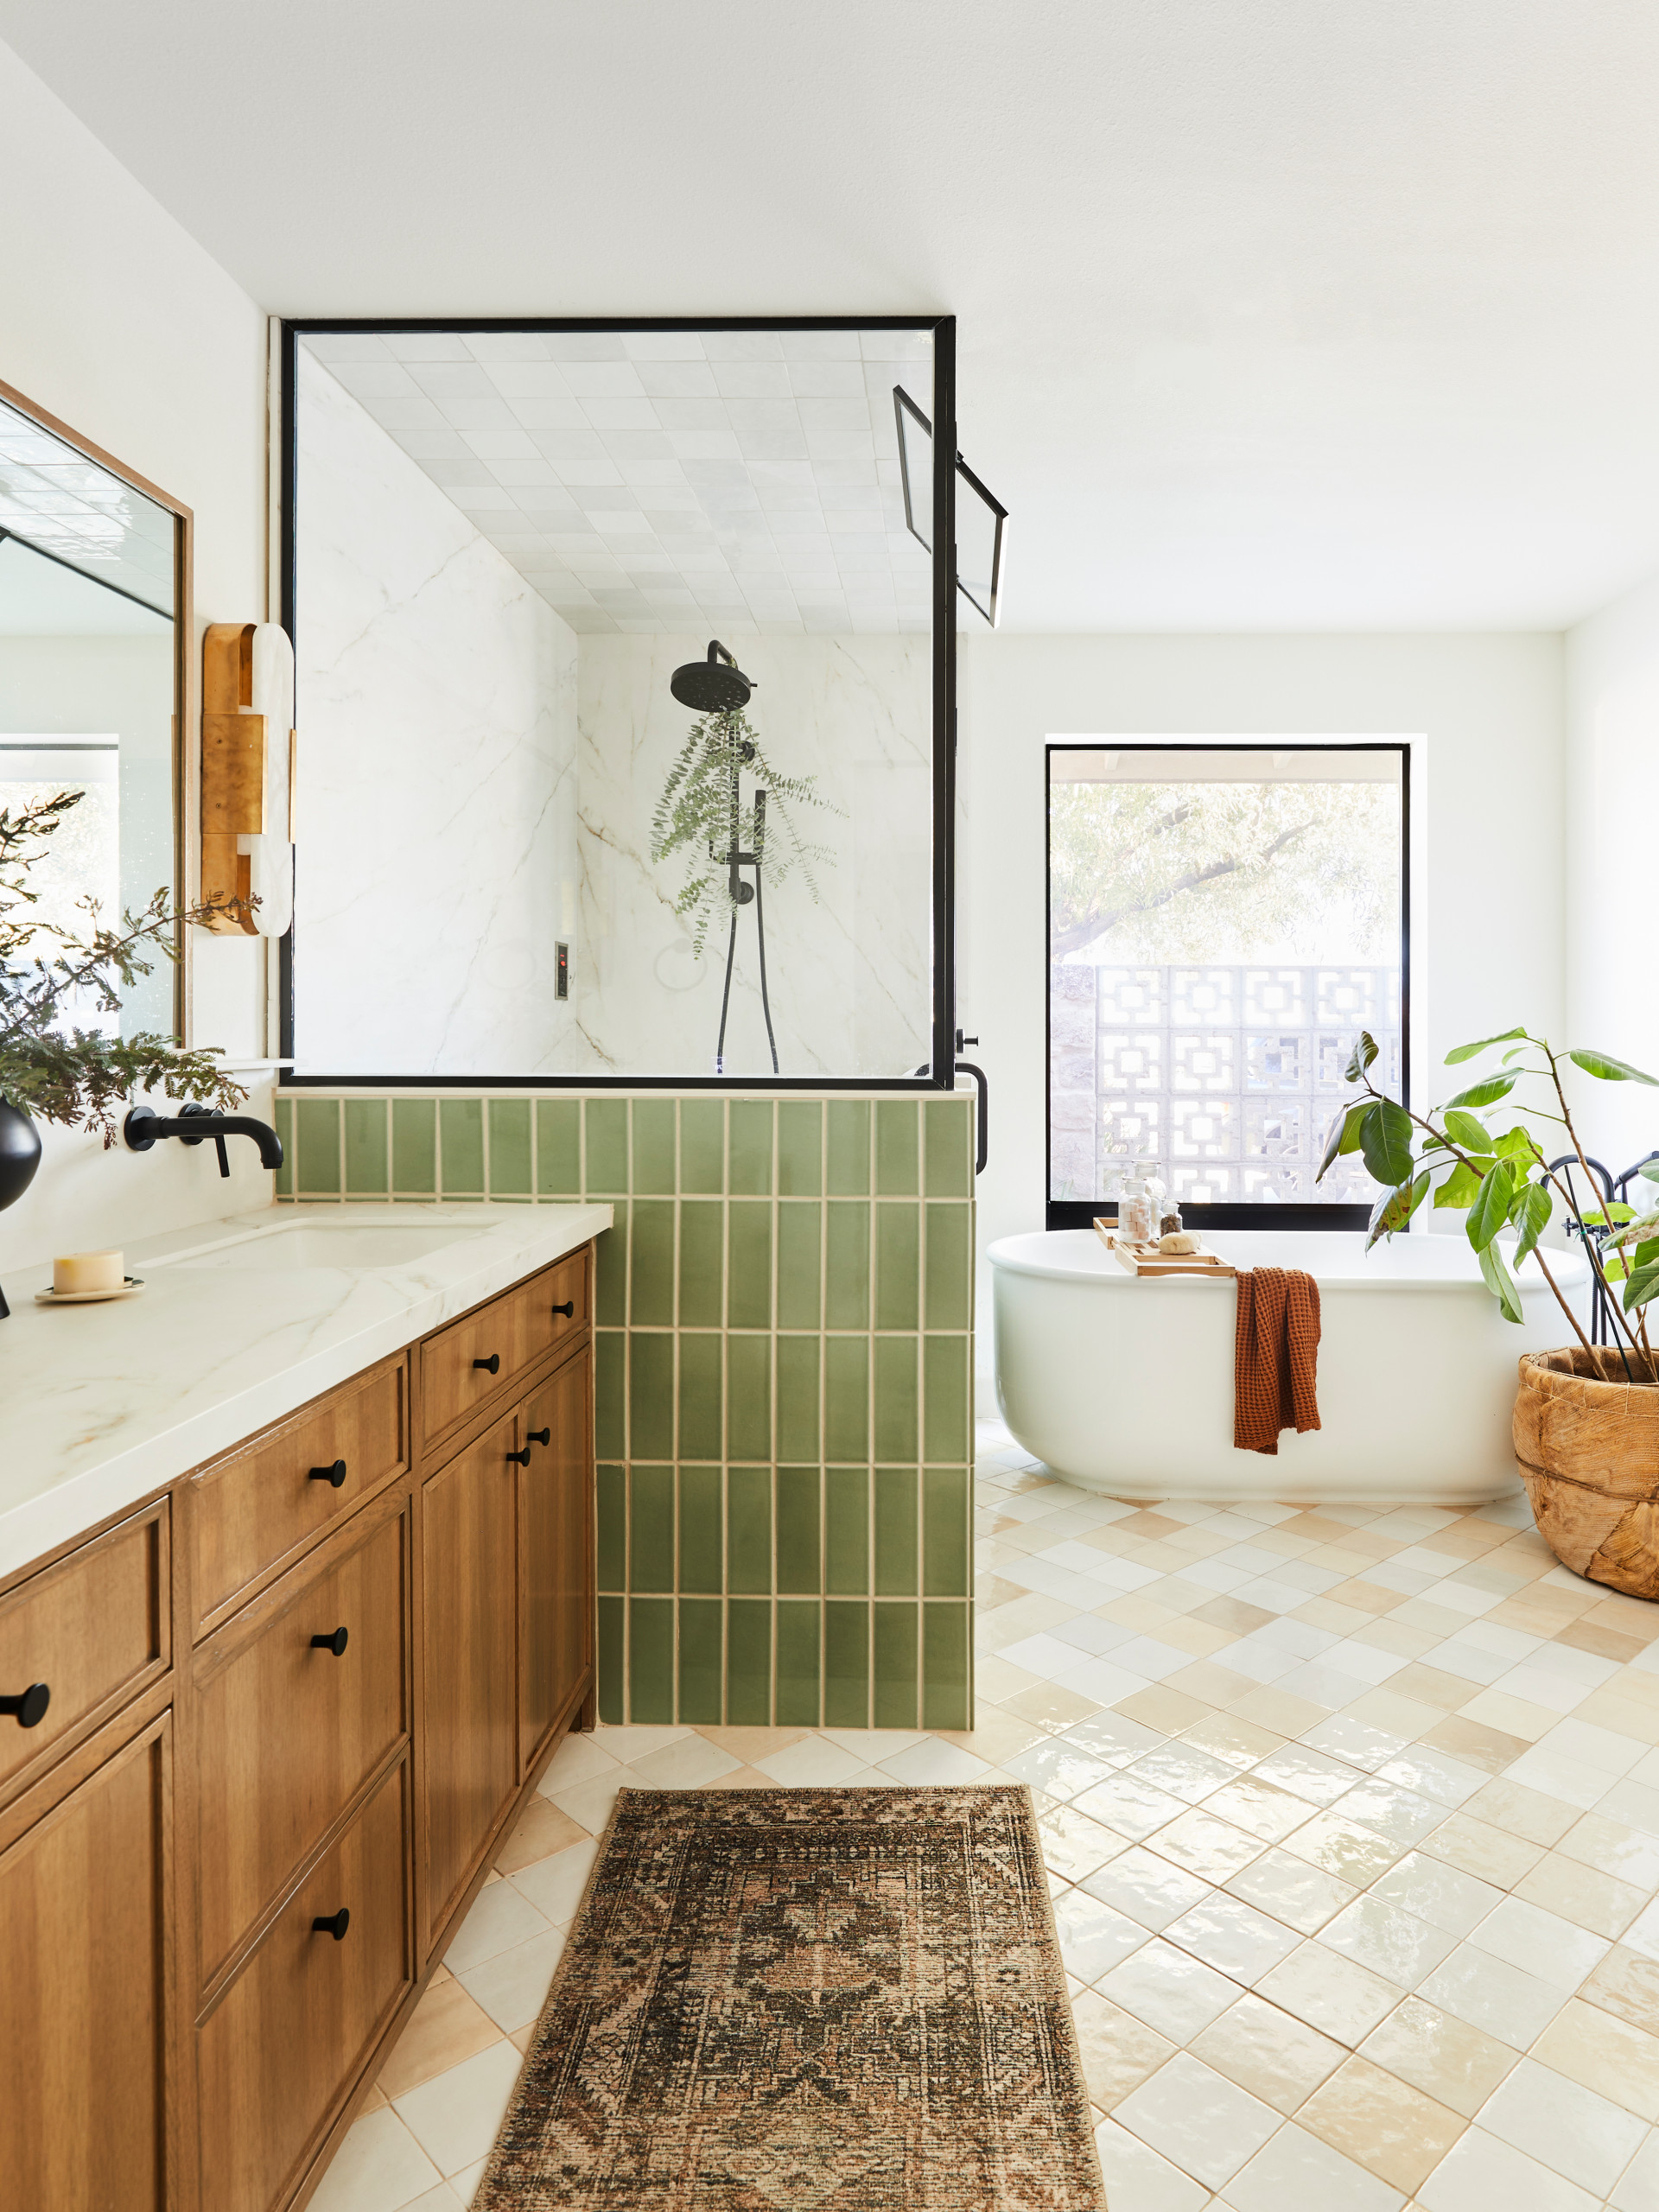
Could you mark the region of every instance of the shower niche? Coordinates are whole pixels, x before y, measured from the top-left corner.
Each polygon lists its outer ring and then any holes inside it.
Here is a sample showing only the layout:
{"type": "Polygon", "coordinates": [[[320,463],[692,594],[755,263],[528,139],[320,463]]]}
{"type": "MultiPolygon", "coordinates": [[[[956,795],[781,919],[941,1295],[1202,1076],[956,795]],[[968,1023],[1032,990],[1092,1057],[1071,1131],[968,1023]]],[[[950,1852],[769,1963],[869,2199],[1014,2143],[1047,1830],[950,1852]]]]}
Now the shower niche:
{"type": "Polygon", "coordinates": [[[907,1084],[951,1081],[952,717],[957,623],[982,624],[988,593],[976,556],[971,592],[935,549],[958,543],[957,455],[950,321],[766,323],[290,323],[284,329],[286,621],[295,641],[302,781],[294,922],[283,956],[283,1048],[301,1081],[399,1077],[467,1083],[907,1084]]]}

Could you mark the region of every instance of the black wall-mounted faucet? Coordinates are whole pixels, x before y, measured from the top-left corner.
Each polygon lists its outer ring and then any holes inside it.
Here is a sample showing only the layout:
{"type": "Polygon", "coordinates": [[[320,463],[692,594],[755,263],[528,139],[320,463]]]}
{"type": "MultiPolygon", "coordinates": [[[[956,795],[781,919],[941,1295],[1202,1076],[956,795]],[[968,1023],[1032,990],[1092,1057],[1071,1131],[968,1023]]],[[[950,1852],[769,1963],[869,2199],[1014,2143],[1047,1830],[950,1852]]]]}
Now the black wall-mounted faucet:
{"type": "Polygon", "coordinates": [[[215,1143],[221,1177],[228,1178],[230,1171],[225,1141],[230,1135],[245,1135],[256,1142],[262,1166],[271,1171],[282,1166],[283,1157],[282,1143],[274,1128],[257,1117],[225,1115],[199,1103],[184,1103],[176,1118],[162,1119],[149,1106],[135,1106],[125,1116],[122,1131],[128,1148],[142,1153],[151,1149],[158,1139],[175,1137],[191,1147],[211,1138],[215,1143]]]}

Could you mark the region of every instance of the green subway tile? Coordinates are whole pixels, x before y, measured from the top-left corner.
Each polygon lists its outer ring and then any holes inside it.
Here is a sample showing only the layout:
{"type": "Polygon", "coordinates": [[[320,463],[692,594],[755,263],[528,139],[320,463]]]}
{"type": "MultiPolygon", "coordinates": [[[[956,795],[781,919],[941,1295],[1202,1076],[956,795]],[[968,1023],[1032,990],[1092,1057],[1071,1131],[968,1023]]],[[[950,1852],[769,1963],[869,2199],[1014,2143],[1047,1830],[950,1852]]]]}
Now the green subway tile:
{"type": "Polygon", "coordinates": [[[723,1606],[719,1599],[682,1599],[678,1609],[678,1720],[683,1724],[718,1726],[722,1717],[723,1662],[723,1606]]]}
{"type": "Polygon", "coordinates": [[[879,1727],[913,1729],[917,1726],[918,1608],[914,1603],[878,1604],[873,1608],[874,1662],[873,1726],[879,1727]]]}
{"type": "Polygon", "coordinates": [[[916,1594],[918,1585],[917,1472],[914,1469],[878,1468],[874,1474],[874,1591],[878,1596],[916,1594]]]}
{"type": "Polygon", "coordinates": [[[401,1194],[435,1194],[437,1189],[436,1150],[436,1101],[432,1099],[398,1097],[392,1102],[392,1189],[401,1194]]]}
{"type": "Polygon", "coordinates": [[[819,1400],[820,1338],[814,1336],[781,1336],[776,1339],[777,1398],[777,1453],[779,1459],[793,1462],[817,1460],[820,1449],[819,1400]]]}
{"type": "Polygon", "coordinates": [[[966,1730],[972,1727],[969,1675],[969,1635],[970,1610],[967,1603],[933,1603],[923,1606],[923,1681],[921,1727],[931,1730],[966,1730]]]}
{"type": "Polygon", "coordinates": [[[967,1197],[972,1195],[975,1100],[967,1096],[931,1102],[921,1109],[925,1133],[926,1191],[930,1197],[967,1197]]]}
{"type": "Polygon", "coordinates": [[[622,1331],[604,1329],[595,1332],[595,1430],[597,1455],[607,1459],[622,1460],[626,1454],[626,1335],[622,1331]]]}
{"type": "Polygon", "coordinates": [[[929,1204],[925,1208],[925,1326],[930,1330],[969,1328],[971,1321],[973,1275],[972,1210],[960,1204],[929,1204]]]}
{"type": "Polygon", "coordinates": [[[626,1474],[624,1466],[602,1465],[596,1468],[596,1571],[600,1590],[619,1592],[626,1590],[626,1474]]]}
{"type": "Polygon", "coordinates": [[[870,1609],[868,1604],[830,1602],[824,1606],[823,1721],[825,1727],[865,1728],[869,1726],[869,1637],[870,1609]]]}
{"type": "Polygon", "coordinates": [[[722,1452],[722,1392],[721,1355],[722,1339],[715,1333],[682,1332],[679,1338],[679,1453],[687,1460],[718,1461],[722,1452]]]}
{"type": "Polygon", "coordinates": [[[633,1199],[630,1208],[630,1320],[634,1326],[671,1326],[674,1321],[676,1202],[672,1199],[633,1199]]]}
{"type": "Polygon", "coordinates": [[[485,1188],[483,1100],[445,1098],[440,1104],[440,1158],[441,1188],[444,1195],[482,1193],[485,1188]]]}
{"type": "Polygon", "coordinates": [[[772,1207],[769,1201],[733,1202],[728,1206],[728,1325],[734,1329],[765,1329],[772,1326],[772,1207]]]}
{"type": "Polygon", "coordinates": [[[779,1600],[777,1609],[776,1713],[778,1726],[817,1726],[820,1714],[820,1607],[817,1601],[779,1600]]]}
{"type": "Polygon", "coordinates": [[[626,1600],[622,1596],[601,1596],[597,1602],[597,1646],[596,1657],[598,1717],[607,1725],[620,1725],[626,1720],[625,1615],[626,1600]]]}
{"type": "Polygon", "coordinates": [[[869,1323],[870,1209],[868,1203],[830,1202],[826,1209],[825,1325],[831,1330],[868,1328],[869,1323]]]}
{"type": "Polygon", "coordinates": [[[822,1210],[816,1202],[781,1203],[778,1210],[777,1326],[780,1329],[817,1329],[820,1320],[820,1273],[822,1210]]]}
{"type": "Polygon", "coordinates": [[[869,1455],[868,1423],[868,1339],[855,1337],[825,1338],[824,1413],[824,1459],[840,1462],[867,1460],[869,1455]]]}
{"type": "Polygon", "coordinates": [[[337,1100],[302,1098],[296,1102],[296,1187],[303,1193],[337,1193],[342,1189],[340,1132],[340,1105],[337,1100]]]}
{"type": "Polygon", "coordinates": [[[769,1599],[733,1599],[728,1605],[727,1726],[767,1726],[772,1721],[772,1606],[769,1599]]]}
{"type": "Polygon", "coordinates": [[[671,1599],[629,1598],[629,1719],[634,1724],[671,1724],[674,1699],[673,1658],[675,1604],[671,1599]]]}
{"type": "Polygon", "coordinates": [[[869,1191],[870,1105],[867,1101],[831,1100],[827,1105],[827,1192],[833,1195],[865,1196],[869,1191]]]}
{"type": "Polygon", "coordinates": [[[929,1336],[924,1338],[925,1413],[925,1457],[930,1462],[966,1462],[970,1457],[969,1353],[970,1339],[965,1335],[929,1336]]]}
{"type": "Polygon", "coordinates": [[[779,1466],[776,1478],[776,1585],[780,1592],[817,1592],[821,1586],[820,1548],[820,1476],[817,1467],[779,1466]]]}
{"type": "Polygon", "coordinates": [[[723,1539],[721,1470],[718,1465],[683,1465],[679,1472],[679,1587],[682,1592],[718,1593],[722,1588],[723,1539]]]}
{"type": "Polygon", "coordinates": [[[876,1191],[882,1195],[915,1195],[919,1190],[918,1106],[915,1100],[882,1100],[876,1105],[876,1191]]]}
{"type": "Polygon", "coordinates": [[[628,1587],[631,1592],[672,1592],[674,1586],[674,1514],[673,1468],[664,1465],[643,1465],[636,1463],[630,1471],[630,1552],[628,1587]]]}
{"type": "Polygon", "coordinates": [[[675,1140],[675,1101],[669,1099],[637,1099],[632,1102],[632,1189],[636,1197],[643,1193],[672,1196],[676,1191],[675,1140]]]}
{"type": "Polygon", "coordinates": [[[817,1102],[780,1100],[778,1111],[779,1194],[817,1197],[822,1189],[822,1105],[817,1102]]]}
{"type": "Polygon", "coordinates": [[[627,1103],[622,1100],[589,1098],[584,1102],[586,1153],[585,1188],[587,1195],[609,1195],[627,1191],[627,1103]]]}
{"type": "Polygon", "coordinates": [[[682,1192],[718,1194],[724,1191],[725,1149],[724,1103],[719,1099],[686,1098],[679,1102],[682,1192]]]}
{"type": "Polygon", "coordinates": [[[771,1101],[734,1100],[731,1103],[728,1141],[729,1190],[733,1194],[770,1195],[772,1188],[772,1105],[771,1101]]]}
{"type": "Polygon", "coordinates": [[[918,1337],[910,1335],[874,1338],[874,1418],[873,1457],[879,1463],[912,1463],[918,1459],[918,1337]]]}
{"type": "Polygon", "coordinates": [[[527,1195],[532,1192],[531,1153],[531,1123],[532,1103],[529,1098],[494,1099],[488,1102],[489,1188],[491,1197],[527,1195]]]}
{"type": "Polygon", "coordinates": [[[380,1196],[389,1192],[388,1111],[385,1099],[347,1099],[344,1108],[345,1190],[349,1196],[380,1196]]]}
{"type": "Polygon", "coordinates": [[[539,1195],[549,1197],[579,1197],[582,1190],[580,1143],[582,1102],[575,1099],[542,1099],[536,1102],[537,1155],[537,1188],[539,1195]]]}
{"type": "Polygon", "coordinates": [[[825,1590],[836,1595],[864,1595],[869,1592],[869,1472],[865,1467],[830,1467],[825,1470],[825,1590]]]}
{"type": "Polygon", "coordinates": [[[754,1593],[769,1592],[772,1586],[772,1476],[769,1468],[734,1467],[728,1470],[727,1546],[728,1549],[728,1589],[733,1592],[754,1593]]]}
{"type": "Polygon", "coordinates": [[[614,1202],[613,1228],[601,1232],[596,1241],[596,1321],[600,1326],[623,1326],[626,1319],[626,1287],[629,1225],[629,1208],[626,1199],[614,1202]]]}
{"type": "Polygon", "coordinates": [[[680,1203],[679,1319],[681,1327],[718,1328],[722,1325],[724,1207],[720,1201],[690,1200],[680,1203]]]}
{"type": "Polygon", "coordinates": [[[763,1335],[731,1335],[726,1339],[728,1370],[728,1431],[726,1452],[727,1459],[743,1462],[772,1459],[771,1372],[772,1338],[763,1335]]]}
{"type": "Polygon", "coordinates": [[[670,1461],[675,1455],[674,1428],[674,1337],[669,1333],[648,1333],[634,1331],[629,1336],[629,1459],[670,1461]]]}
{"type": "Polygon", "coordinates": [[[914,1203],[880,1204],[876,1206],[875,1327],[879,1330],[916,1330],[918,1325],[919,1209],[914,1203]]]}
{"type": "Polygon", "coordinates": [[[278,1198],[291,1198],[294,1188],[294,1101],[278,1098],[274,1106],[274,1122],[283,1153],[283,1163],[276,1172],[275,1191],[278,1198]]]}
{"type": "Polygon", "coordinates": [[[928,1469],[924,1475],[924,1594],[929,1598],[969,1597],[972,1588],[969,1547],[969,1470],[964,1469],[928,1469]]]}

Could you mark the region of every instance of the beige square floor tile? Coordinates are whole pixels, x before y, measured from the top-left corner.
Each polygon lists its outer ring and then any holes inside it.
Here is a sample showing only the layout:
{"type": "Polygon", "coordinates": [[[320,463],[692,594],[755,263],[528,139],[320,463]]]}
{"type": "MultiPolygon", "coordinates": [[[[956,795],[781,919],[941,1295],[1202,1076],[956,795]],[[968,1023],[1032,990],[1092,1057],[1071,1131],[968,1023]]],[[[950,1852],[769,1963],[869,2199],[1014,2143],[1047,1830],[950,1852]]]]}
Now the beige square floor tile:
{"type": "Polygon", "coordinates": [[[624,1785],[627,1770],[613,1763],[607,1772],[569,1787],[546,1791],[554,1804],[591,1835],[601,1834],[610,1819],[620,1789],[624,1785]]]}
{"type": "Polygon", "coordinates": [[[791,1743],[801,1740],[808,1732],[804,1730],[776,1728],[768,1726],[741,1726],[732,1727],[705,1726],[695,1732],[744,1764],[753,1764],[755,1758],[787,1748],[791,1743]]]}
{"type": "Polygon", "coordinates": [[[1471,1721],[1482,1724],[1529,1744],[1537,1741],[1556,1725],[1561,1714],[1556,1710],[1496,1688],[1486,1688],[1471,1699],[1463,1709],[1463,1715],[1471,1721]]]}
{"type": "Polygon", "coordinates": [[[1596,2092],[1529,2057],[1524,2057],[1481,2112],[1480,2126],[1601,2199],[1609,2192],[1647,2134],[1646,2122],[1596,2092]]]}
{"type": "Polygon", "coordinates": [[[1224,1884],[1261,1853],[1263,1847],[1260,1840],[1201,1807],[1187,1809],[1149,1838],[1153,1850],[1212,1884],[1224,1884]]]}
{"type": "Polygon", "coordinates": [[[1547,1908],[1599,1936],[1617,1940],[1648,1904],[1649,1891],[1552,1852],[1515,1885],[1513,1895],[1547,1908]]]}
{"type": "Polygon", "coordinates": [[[1206,1809],[1267,1844],[1277,1844],[1308,1818],[1306,1802],[1252,1773],[1230,1783],[1205,1800],[1206,1809]]]}
{"type": "Polygon", "coordinates": [[[1327,1717],[1330,1709],[1300,1696],[1268,1687],[1253,1686],[1245,1694],[1229,1701],[1227,1709],[1233,1714],[1289,1738],[1297,1738],[1327,1717]]]}
{"type": "Polygon", "coordinates": [[[1228,1881],[1225,1889],[1305,1936],[1312,1936],[1362,1891],[1281,1850],[1271,1848],[1228,1881]]]}
{"type": "Polygon", "coordinates": [[[520,2054],[505,2037],[502,2041],[396,2100],[392,2107],[445,2177],[488,2154],[519,2069],[520,2054]]]}
{"type": "Polygon", "coordinates": [[[1039,1821],[1039,1832],[1046,1865],[1050,1871],[1075,1884],[1093,1873],[1128,1848],[1123,1839],[1070,1805],[1060,1805],[1043,1813],[1039,1821]]]}
{"type": "Polygon", "coordinates": [[[1583,1999],[1648,2031],[1659,2033],[1659,1964],[1624,1947],[1615,1947],[1577,1993],[1583,1999]]]}
{"type": "Polygon", "coordinates": [[[1471,2126],[1421,2189],[1419,2202],[1426,2212],[1597,2212],[1598,2199],[1534,2158],[1479,2126],[1471,2126]]]}
{"type": "MultiPolygon", "coordinates": [[[[445,1963],[454,1975],[545,1930],[549,1919],[511,1878],[486,1885],[480,1892],[446,1951],[445,1963]]],[[[583,1847],[591,1852],[597,1847],[590,1842],[583,1847]]]]}
{"type": "Polygon", "coordinates": [[[1227,2186],[1227,2212],[1400,2212],[1406,2200],[1393,2186],[1357,2164],[1321,2138],[1294,2121],[1287,2123],[1227,2186]]]}
{"type": "Polygon", "coordinates": [[[1563,1990],[1465,1942],[1425,1980],[1419,1993],[1429,2002],[1522,2052],[1530,2047],[1567,2000],[1563,1990]]]}
{"type": "Polygon", "coordinates": [[[1649,2122],[1659,2121],[1659,2037],[1595,2005],[1571,1999],[1535,2044],[1531,2056],[1555,2071],[1607,2097],[1649,2122]]]}
{"type": "Polygon", "coordinates": [[[1404,1992],[1359,1963],[1343,1957],[1315,1942],[1308,1942],[1259,1980],[1257,1993],[1333,2039],[1350,2047],[1357,2047],[1400,2000],[1404,1992]]]}
{"type": "Polygon", "coordinates": [[[1465,1713],[1450,1716],[1426,1732],[1421,1740],[1428,1747],[1440,1750],[1493,1776],[1501,1775],[1510,1764],[1526,1751],[1531,1741],[1470,1718],[1465,1713]]]}
{"type": "Polygon", "coordinates": [[[348,2132],[310,2202],[324,2212],[404,2212],[442,2182],[437,2170],[395,2113],[385,2107],[358,2119],[348,2132]]]}
{"type": "Polygon", "coordinates": [[[1452,1815],[1421,1842],[1421,1850],[1507,1892],[1545,1855],[1540,1848],[1461,1811],[1452,1815]]]}
{"type": "Polygon", "coordinates": [[[1113,2117],[1179,2169],[1211,2189],[1220,2189],[1277,2130],[1281,2117],[1274,2109],[1188,2053],[1179,2053],[1117,2106],[1113,2117]]]}
{"type": "Polygon", "coordinates": [[[1563,1856],[1594,1868],[1650,1895],[1659,1888],[1659,1839],[1596,1812],[1584,1815],[1565,1835],[1557,1847],[1563,1856]]]}
{"type": "MultiPolygon", "coordinates": [[[[512,1885],[532,1904],[547,1924],[569,1924],[576,1915],[599,1853],[599,1844],[591,1839],[521,1870],[512,1877],[512,1885]]],[[[481,1960],[456,1961],[451,1961],[457,1974],[465,1964],[481,1963],[481,1960]]]]}
{"type": "Polygon", "coordinates": [[[1221,1700],[1192,1689],[1185,1678],[1193,1670],[1185,1669],[1179,1687],[1173,1677],[1116,1702],[1113,1710],[1169,1735],[1177,1735],[1210,1715],[1221,1700]]]}
{"type": "Polygon", "coordinates": [[[1544,1908],[1512,1897],[1499,1904],[1473,1931],[1469,1941],[1479,1948],[1533,1974],[1565,1993],[1575,1991],[1606,1955],[1610,1943],[1544,1908]]]}
{"type": "Polygon", "coordinates": [[[510,1874],[573,1844],[587,1840],[588,1832],[545,1797],[535,1795],[497,1852],[493,1863],[499,1872],[510,1874]]]}
{"type": "Polygon", "coordinates": [[[1354,2056],[1316,2090],[1297,2114],[1298,2124],[1397,2189],[1411,2193],[1430,2174],[1465,2128],[1465,2119],[1362,2056],[1354,2056]]]}
{"type": "Polygon", "coordinates": [[[1468,1814],[1548,1849],[1557,1843],[1580,1816],[1579,1808],[1510,1778],[1491,1781],[1465,1803],[1468,1814]]]}
{"type": "Polygon", "coordinates": [[[1096,1992],[1086,1988],[1074,1999],[1072,2008],[1081,2060],[1091,2101],[1103,2112],[1110,2112],[1117,2103],[1176,2055],[1176,2045],[1096,1992]]]}
{"type": "Polygon", "coordinates": [[[1009,1758],[1047,1738],[1046,1731],[982,1701],[976,1714],[976,1726],[969,1732],[938,1732],[941,1740],[980,1757],[994,1765],[1005,1765],[1009,1758]]]}
{"type": "Polygon", "coordinates": [[[1332,1810],[1318,1813],[1283,1840],[1283,1850],[1357,1887],[1365,1887],[1402,1855],[1405,1848],[1332,1810]]]}
{"type": "Polygon", "coordinates": [[[554,1927],[543,1936],[502,1954],[467,1972],[461,1979],[464,1986],[502,2033],[510,2035],[535,2023],[543,2010],[551,1980],[566,1944],[565,1930],[554,1927]]]}
{"type": "Polygon", "coordinates": [[[537,1786],[540,1793],[550,1797],[614,1770],[625,1756],[620,1749],[613,1752],[599,1740],[600,1732],[583,1733],[571,1732],[567,1734],[554,1754],[537,1786]]]}
{"type": "Polygon", "coordinates": [[[1189,2045],[1195,2056],[1281,2113],[1289,2115],[1346,2058],[1345,2048],[1304,2022],[1255,1994],[1248,1994],[1205,2029],[1189,2045]]]}
{"type": "Polygon", "coordinates": [[[1215,1892],[1171,1923],[1163,1931],[1167,1940],[1243,1985],[1249,1986],[1287,1956],[1301,1940],[1296,1932],[1242,1900],[1222,1891],[1215,1892]]]}
{"type": "Polygon", "coordinates": [[[447,1977],[429,1986],[382,2069],[378,2083],[389,2101],[445,2071],[499,2040],[502,2028],[488,2016],[457,1979],[447,1977]]]}
{"type": "Polygon", "coordinates": [[[1127,2212],[1131,2205],[1145,2212],[1205,2212],[1205,2206],[1220,2204],[1205,2186],[1180,2171],[1143,2140],[1119,2125],[1109,2114],[1101,2120],[1094,2134],[1108,2198],[1114,2212],[1127,2212]]]}
{"type": "Polygon", "coordinates": [[[1157,1933],[1214,1894],[1211,1884],[1141,1846],[1132,1846],[1085,1877],[1076,1878],[1085,1892],[1133,1919],[1149,1930],[1157,1933]]]}
{"type": "Polygon", "coordinates": [[[1316,1941],[1343,1956],[1354,1960],[1402,1989],[1412,1989],[1454,1948],[1459,1938],[1371,1892],[1361,1897],[1332,1918],[1319,1932],[1316,1941]]]}
{"type": "Polygon", "coordinates": [[[1048,1733],[1061,1733],[1101,1709],[1096,1701],[1045,1681],[1020,1690],[1000,1700],[1004,1710],[1029,1721],[1048,1733]]]}
{"type": "Polygon", "coordinates": [[[1363,2055],[1465,2119],[1472,2119],[1519,2059],[1519,2051],[1417,1995],[1408,1997],[1362,2044],[1363,2055]]]}
{"type": "Polygon", "coordinates": [[[1454,1937],[1465,1936],[1501,1902],[1504,1892],[1444,1860],[1414,1850],[1386,1872],[1371,1887],[1370,1896],[1399,1907],[1454,1937]]]}
{"type": "Polygon", "coordinates": [[[1228,1713],[1217,1711],[1184,1732],[1182,1739],[1243,1773],[1279,1750],[1285,1740],[1274,1732],[1252,1725],[1228,1713]]]}
{"type": "Polygon", "coordinates": [[[1102,1993],[1178,2045],[1184,2045],[1245,1993],[1238,1985],[1160,1937],[1154,1937],[1141,1949],[1101,1980],[1102,1993]]]}

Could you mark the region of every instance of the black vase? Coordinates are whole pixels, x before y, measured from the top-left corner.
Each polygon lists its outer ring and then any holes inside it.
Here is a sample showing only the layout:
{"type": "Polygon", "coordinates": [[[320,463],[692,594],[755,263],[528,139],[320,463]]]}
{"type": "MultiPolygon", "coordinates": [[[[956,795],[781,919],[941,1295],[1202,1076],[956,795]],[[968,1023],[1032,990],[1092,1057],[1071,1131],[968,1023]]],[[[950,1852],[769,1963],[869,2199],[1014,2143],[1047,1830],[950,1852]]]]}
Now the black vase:
{"type": "MultiPolygon", "coordinates": [[[[0,1211],[21,1198],[32,1181],[41,1157],[41,1142],[33,1122],[0,1094],[0,1211]]],[[[8,1318],[10,1310],[0,1290],[0,1318],[8,1318]]]]}

